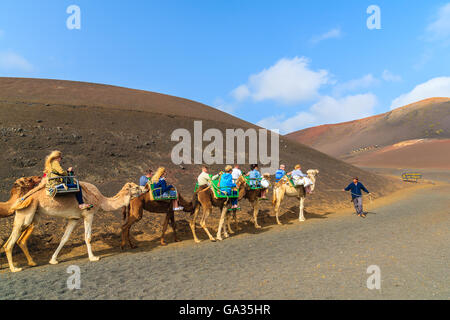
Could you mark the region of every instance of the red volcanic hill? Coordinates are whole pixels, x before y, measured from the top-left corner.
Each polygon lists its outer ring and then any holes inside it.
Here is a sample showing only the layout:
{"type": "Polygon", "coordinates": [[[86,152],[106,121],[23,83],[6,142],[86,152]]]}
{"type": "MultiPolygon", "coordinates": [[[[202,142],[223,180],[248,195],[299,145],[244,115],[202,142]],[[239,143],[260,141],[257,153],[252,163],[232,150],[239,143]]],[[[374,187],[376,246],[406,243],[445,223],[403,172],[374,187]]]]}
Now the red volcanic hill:
{"type": "Polygon", "coordinates": [[[330,125],[323,125],[294,132],[285,136],[291,140],[305,144],[330,155],[357,165],[366,166],[410,167],[414,168],[427,167],[440,168],[449,167],[450,159],[440,148],[449,146],[445,139],[450,139],[450,98],[431,98],[396,109],[386,113],[359,120],[330,125]],[[420,160],[413,157],[420,154],[420,160]],[[419,144],[412,143],[418,140],[419,144]]]}

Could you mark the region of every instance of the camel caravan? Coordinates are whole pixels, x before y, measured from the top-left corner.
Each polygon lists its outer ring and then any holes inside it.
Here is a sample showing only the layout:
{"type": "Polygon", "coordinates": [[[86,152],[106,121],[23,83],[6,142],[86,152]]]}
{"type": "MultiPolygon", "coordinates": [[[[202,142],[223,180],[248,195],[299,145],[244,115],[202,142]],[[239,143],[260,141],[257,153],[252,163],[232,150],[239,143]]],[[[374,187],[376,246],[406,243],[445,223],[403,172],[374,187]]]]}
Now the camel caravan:
{"type": "Polygon", "coordinates": [[[160,166],[154,175],[151,169],[141,178],[139,185],[128,181],[117,194],[110,198],[104,197],[95,185],[82,181],[78,181],[72,168],[65,170],[61,167],[62,155],[61,151],[54,151],[46,157],[43,177],[33,176],[18,179],[12,187],[9,200],[0,204],[0,218],[14,216],[13,229],[10,236],[3,246],[11,272],[17,272],[23,269],[14,265],[12,253],[16,242],[24,253],[29,266],[37,266],[27,249],[27,242],[42,215],[65,218],[68,222],[60,243],[48,263],[57,264],[58,255],[80,220],[84,220],[85,240],[89,261],[98,261],[99,257],[94,255],[91,245],[91,237],[94,215],[99,211],[113,211],[122,209],[123,217],[121,248],[124,249],[127,244],[132,248],[137,247],[131,242],[129,233],[132,226],[142,218],[144,211],[166,214],[160,239],[161,245],[166,245],[164,238],[169,222],[172,226],[175,241],[179,241],[176,233],[175,212],[182,211],[190,213],[189,223],[195,243],[200,242],[196,234],[197,219],[201,211],[199,224],[211,241],[222,240],[235,232],[231,228],[232,217],[238,231],[237,216],[240,201],[246,199],[251,206],[254,228],[261,228],[257,220],[261,201],[268,200],[267,193],[272,184],[273,190],[272,202],[277,223],[281,224],[279,218],[280,206],[284,196],[299,198],[299,221],[304,221],[304,202],[306,196],[314,191],[318,170],[308,170],[305,175],[298,164],[292,172],[287,173],[283,164],[275,175],[275,181],[271,183],[271,178],[269,174],[260,175],[258,165],[252,165],[250,171],[244,175],[237,164],[233,167],[228,165],[219,173],[215,175],[209,174],[207,166],[203,166],[194,189],[192,200],[188,201],[177,191],[176,187],[166,182],[166,169],[160,166]],[[214,207],[219,208],[220,217],[217,234],[215,238],[208,229],[206,222],[214,207]]]}

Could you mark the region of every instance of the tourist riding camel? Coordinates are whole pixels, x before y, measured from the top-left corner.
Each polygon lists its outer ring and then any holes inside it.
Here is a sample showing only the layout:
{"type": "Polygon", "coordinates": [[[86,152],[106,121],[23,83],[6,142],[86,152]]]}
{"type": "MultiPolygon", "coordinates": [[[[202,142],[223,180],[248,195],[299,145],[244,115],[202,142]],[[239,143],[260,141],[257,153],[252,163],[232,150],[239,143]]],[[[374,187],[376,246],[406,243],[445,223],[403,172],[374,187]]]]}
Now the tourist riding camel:
{"type": "MultiPolygon", "coordinates": [[[[163,225],[162,236],[161,234],[160,242],[163,246],[167,245],[164,239],[169,220],[170,220],[174,235],[174,241],[177,242],[179,241],[176,234],[176,225],[172,201],[168,200],[165,201],[161,200],[156,200],[151,196],[150,192],[146,192],[146,193],[136,198],[131,200],[129,205],[123,208],[123,215],[124,223],[122,227],[122,234],[121,249],[123,250],[128,242],[130,248],[137,248],[131,241],[130,236],[130,229],[134,224],[142,219],[144,209],[145,210],[152,213],[165,213],[166,215],[163,225]]],[[[179,201],[185,212],[193,212],[192,202],[186,201],[179,193],[178,195],[179,201]]]]}
{"type": "MultiPolygon", "coordinates": [[[[259,166],[256,164],[252,164],[251,166],[251,170],[247,175],[250,181],[249,182],[252,187],[261,187],[262,177],[261,173],[259,171],[259,166]]],[[[267,200],[266,193],[267,189],[262,189],[261,196],[262,199],[267,200]]]]}
{"type": "MultiPolygon", "coordinates": [[[[279,217],[279,209],[282,201],[285,195],[289,197],[295,197],[299,198],[300,202],[299,207],[299,221],[305,221],[304,212],[304,203],[307,193],[303,185],[296,185],[289,180],[288,176],[284,176],[279,182],[275,184],[273,191],[273,198],[272,203],[273,205],[277,223],[281,224],[279,217]]],[[[307,177],[311,180],[312,184],[310,186],[310,192],[313,192],[315,188],[316,177],[319,173],[319,170],[307,170],[307,177]]]]}
{"type": "Polygon", "coordinates": [[[155,197],[167,198],[171,198],[176,197],[173,201],[173,211],[180,211],[184,209],[183,207],[178,205],[178,195],[176,190],[173,185],[168,185],[166,181],[166,170],[164,167],[160,167],[156,172],[151,179],[152,186],[154,191],[152,192],[155,197]]]}
{"type": "MultiPolygon", "coordinates": [[[[54,151],[46,158],[45,165],[45,170],[44,172],[48,178],[48,181],[46,187],[48,192],[53,196],[57,191],[70,188],[77,187],[74,183],[70,181],[67,184],[63,179],[58,177],[63,177],[74,176],[74,173],[72,167],[68,168],[67,171],[62,168],[60,163],[62,160],[62,153],[59,151],[54,151]]],[[[92,208],[92,205],[84,203],[82,191],[82,187],[75,195],[80,209],[84,210],[92,208]]]]}
{"type": "Polygon", "coordinates": [[[308,193],[308,194],[312,192],[310,186],[312,185],[312,181],[308,177],[308,175],[303,173],[301,169],[301,165],[297,164],[292,172],[288,173],[292,178],[293,181],[296,186],[304,186],[305,188],[306,193],[308,193]]]}
{"type": "Polygon", "coordinates": [[[91,237],[92,223],[94,215],[99,209],[106,211],[113,211],[128,205],[132,197],[140,196],[141,192],[139,186],[133,183],[127,183],[117,195],[111,198],[105,198],[95,186],[87,183],[79,182],[80,186],[85,192],[82,201],[87,200],[95,205],[82,206],[80,203],[79,192],[75,198],[72,194],[56,195],[54,192],[63,181],[64,170],[60,168],[61,153],[58,151],[53,151],[46,159],[46,163],[45,172],[47,176],[39,185],[17,201],[9,210],[10,214],[16,213],[12,232],[4,247],[10,268],[12,272],[21,271],[21,268],[16,268],[13,263],[12,254],[12,250],[15,244],[18,240],[30,266],[36,265],[29,253],[27,247],[26,242],[30,235],[41,214],[52,216],[65,218],[69,221],[61,242],[50,260],[50,264],[58,264],[57,257],[60,251],[69,238],[71,233],[80,219],[84,219],[85,231],[85,240],[90,261],[97,261],[100,259],[93,255],[91,247],[91,237]]]}
{"type": "MultiPolygon", "coordinates": [[[[249,202],[253,211],[253,222],[256,229],[262,228],[258,223],[257,219],[259,212],[259,208],[261,197],[262,192],[266,192],[270,184],[269,179],[270,181],[270,174],[265,173],[262,180],[261,187],[263,189],[255,189],[241,177],[243,183],[244,183],[245,187],[239,192],[239,196],[238,200],[247,199],[249,202]]],[[[238,210],[233,210],[233,217],[235,225],[236,230],[238,230],[237,216],[236,211],[238,210]]],[[[234,233],[229,226],[228,226],[230,233],[234,233]]],[[[230,222],[228,219],[228,223],[230,222]]]]}
{"type": "Polygon", "coordinates": [[[275,181],[276,183],[280,181],[286,174],[285,168],[286,168],[284,164],[281,164],[279,169],[276,171],[275,176],[275,181]]]}
{"type": "MultiPolygon", "coordinates": [[[[195,242],[200,242],[196,235],[196,219],[201,208],[202,210],[202,217],[200,221],[200,225],[206,233],[211,241],[215,241],[216,240],[211,234],[206,226],[206,220],[211,213],[213,207],[219,207],[221,214],[217,235],[217,240],[222,240],[221,234],[223,229],[225,237],[229,236],[227,231],[228,223],[225,224],[225,229],[223,226],[226,218],[227,220],[228,218],[226,214],[232,199],[225,195],[219,198],[215,194],[220,194],[221,190],[212,190],[215,188],[212,182],[209,186],[203,185],[194,193],[192,202],[194,211],[192,219],[190,222],[190,226],[192,231],[195,242]]],[[[236,184],[236,185],[240,193],[244,187],[244,183],[240,182],[244,179],[239,179],[236,184]]],[[[231,173],[232,167],[228,166],[224,169],[230,173],[231,173]]],[[[230,186],[226,186],[225,189],[231,188],[230,186]]],[[[214,181],[217,176],[214,176],[213,179],[214,181]]],[[[200,178],[204,172],[198,177],[200,178]]]]}
{"type": "Polygon", "coordinates": [[[153,174],[153,170],[149,168],[145,173],[144,175],[140,177],[139,184],[141,187],[145,187],[151,180],[153,174]]]}

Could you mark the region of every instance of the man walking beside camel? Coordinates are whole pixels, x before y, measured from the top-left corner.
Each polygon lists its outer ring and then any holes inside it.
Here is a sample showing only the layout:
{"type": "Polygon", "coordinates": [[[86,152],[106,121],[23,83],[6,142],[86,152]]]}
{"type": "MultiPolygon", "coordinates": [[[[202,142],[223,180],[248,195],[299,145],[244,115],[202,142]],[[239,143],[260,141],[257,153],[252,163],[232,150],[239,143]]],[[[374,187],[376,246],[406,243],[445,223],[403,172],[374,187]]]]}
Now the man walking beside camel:
{"type": "Polygon", "coordinates": [[[353,178],[353,182],[348,185],[347,188],[343,189],[343,191],[351,191],[352,199],[357,215],[364,218],[366,217],[366,215],[363,210],[362,192],[360,191],[362,190],[368,194],[370,194],[370,193],[361,182],[360,183],[358,177],[353,178]]]}

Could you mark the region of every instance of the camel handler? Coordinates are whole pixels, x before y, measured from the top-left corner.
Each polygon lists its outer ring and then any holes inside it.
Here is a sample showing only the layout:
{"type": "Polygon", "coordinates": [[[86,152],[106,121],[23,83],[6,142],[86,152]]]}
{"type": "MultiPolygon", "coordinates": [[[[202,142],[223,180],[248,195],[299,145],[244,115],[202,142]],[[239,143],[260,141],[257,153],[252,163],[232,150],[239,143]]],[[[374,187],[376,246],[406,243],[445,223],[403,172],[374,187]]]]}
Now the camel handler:
{"type": "Polygon", "coordinates": [[[367,217],[363,210],[363,203],[362,194],[361,190],[362,190],[368,194],[370,194],[370,193],[361,182],[360,183],[358,177],[353,178],[353,182],[349,184],[347,188],[343,189],[343,191],[351,191],[352,199],[352,201],[354,204],[355,209],[358,216],[363,218],[367,217]]]}
{"type": "MultiPolygon", "coordinates": [[[[66,171],[61,167],[60,163],[62,160],[62,153],[59,151],[54,151],[46,157],[45,164],[45,168],[44,172],[48,179],[46,186],[48,192],[50,188],[57,189],[65,189],[69,187],[76,187],[78,186],[72,183],[63,184],[63,179],[51,179],[54,178],[71,176],[75,176],[72,167],[71,167],[66,171]]],[[[81,186],[80,187],[80,191],[76,192],[75,195],[78,202],[80,210],[91,209],[93,205],[84,203],[83,198],[81,186]]]]}

